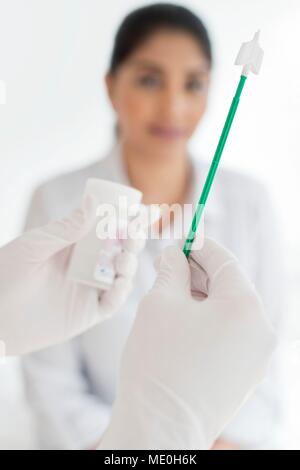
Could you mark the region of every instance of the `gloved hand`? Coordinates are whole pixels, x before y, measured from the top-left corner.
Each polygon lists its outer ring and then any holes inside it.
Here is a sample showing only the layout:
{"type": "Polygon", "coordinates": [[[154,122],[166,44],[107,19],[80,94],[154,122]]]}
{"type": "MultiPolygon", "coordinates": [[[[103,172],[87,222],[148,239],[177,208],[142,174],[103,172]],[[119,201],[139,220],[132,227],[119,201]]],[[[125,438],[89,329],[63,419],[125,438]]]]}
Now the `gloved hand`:
{"type": "Polygon", "coordinates": [[[66,277],[67,269],[73,245],[86,235],[93,226],[96,217],[92,199],[86,199],[83,207],[74,211],[71,216],[38,229],[26,233],[6,246],[0,249],[0,341],[4,342],[7,356],[23,354],[61,342],[81,333],[114,313],[119,309],[130,293],[132,282],[137,266],[137,254],[144,247],[145,237],[123,240],[123,249],[115,261],[117,276],[111,288],[101,295],[96,289],[71,282],[66,277]]]}
{"type": "MultiPolygon", "coordinates": [[[[205,300],[197,300],[191,296],[191,276],[196,277],[195,269],[191,269],[182,251],[176,247],[168,247],[161,257],[158,275],[155,285],[140,304],[137,317],[123,354],[119,387],[110,425],[103,437],[100,449],[209,449],[232,417],[264,376],[275,342],[271,328],[265,316],[263,306],[252,285],[244,275],[236,259],[231,254],[211,240],[206,240],[203,248],[199,251],[192,251],[191,258],[192,264],[203,268],[207,274],[208,284],[197,282],[200,292],[207,290],[208,295],[205,300]]],[[[194,292],[196,287],[193,281],[194,292]]]]}

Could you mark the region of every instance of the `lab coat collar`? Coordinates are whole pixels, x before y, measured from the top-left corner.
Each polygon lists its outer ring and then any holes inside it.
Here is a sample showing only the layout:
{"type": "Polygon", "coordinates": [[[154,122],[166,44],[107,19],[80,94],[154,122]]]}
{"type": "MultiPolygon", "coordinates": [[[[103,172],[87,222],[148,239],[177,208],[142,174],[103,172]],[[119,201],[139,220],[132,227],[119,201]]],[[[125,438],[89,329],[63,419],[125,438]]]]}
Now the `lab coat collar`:
{"type": "MultiPolygon", "coordinates": [[[[198,161],[193,155],[189,154],[192,170],[192,184],[190,194],[188,197],[187,202],[191,202],[195,208],[197,206],[209,169],[209,164],[198,161]]],[[[118,141],[110,151],[107,156],[107,162],[109,170],[109,178],[113,181],[130,186],[130,182],[128,174],[125,167],[121,152],[121,145],[118,141]]],[[[214,223],[221,222],[225,213],[223,206],[224,202],[220,192],[220,187],[215,180],[210,193],[205,211],[205,221],[208,223],[214,223]]]]}
{"type": "MultiPolygon", "coordinates": [[[[205,220],[208,222],[221,222],[223,218],[224,214],[224,206],[223,208],[224,201],[221,195],[220,186],[216,179],[212,186],[207,202],[205,209],[205,220]]],[[[198,202],[205,183],[205,181],[209,171],[209,164],[200,162],[190,155],[190,159],[192,167],[192,202],[195,208],[198,202]]]]}
{"type": "Polygon", "coordinates": [[[121,150],[121,145],[118,141],[113,147],[109,153],[107,157],[107,161],[109,168],[110,175],[112,180],[128,186],[132,186],[131,185],[127,171],[125,167],[124,161],[122,157],[121,150]]]}

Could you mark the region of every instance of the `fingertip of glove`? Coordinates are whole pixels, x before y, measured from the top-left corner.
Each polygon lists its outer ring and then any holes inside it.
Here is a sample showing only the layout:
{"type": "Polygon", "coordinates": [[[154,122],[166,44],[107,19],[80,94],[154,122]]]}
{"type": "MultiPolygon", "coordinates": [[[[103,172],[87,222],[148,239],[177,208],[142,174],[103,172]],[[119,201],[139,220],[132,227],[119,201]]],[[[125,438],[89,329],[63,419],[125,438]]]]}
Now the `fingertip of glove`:
{"type": "Polygon", "coordinates": [[[138,234],[137,233],[135,238],[130,237],[123,240],[121,240],[122,247],[129,252],[133,253],[134,254],[138,254],[144,250],[146,243],[146,235],[143,231],[142,233],[138,234]]]}
{"type": "Polygon", "coordinates": [[[115,261],[115,265],[116,271],[118,275],[128,276],[132,276],[133,277],[137,269],[138,263],[138,261],[136,257],[133,253],[125,251],[123,251],[117,255],[115,261]]]}
{"type": "Polygon", "coordinates": [[[169,261],[171,262],[175,260],[178,260],[186,262],[187,261],[185,256],[183,252],[178,246],[174,245],[169,245],[171,246],[166,247],[161,256],[161,262],[160,260],[161,265],[169,261]]]}

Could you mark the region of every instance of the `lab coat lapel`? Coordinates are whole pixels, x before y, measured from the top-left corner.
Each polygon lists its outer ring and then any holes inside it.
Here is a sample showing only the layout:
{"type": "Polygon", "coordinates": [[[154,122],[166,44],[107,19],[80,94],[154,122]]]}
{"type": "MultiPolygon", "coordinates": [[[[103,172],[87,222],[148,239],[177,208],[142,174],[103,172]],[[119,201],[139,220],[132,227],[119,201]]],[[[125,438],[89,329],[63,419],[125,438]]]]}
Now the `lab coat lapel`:
{"type": "MultiPolygon", "coordinates": [[[[217,175],[210,192],[204,212],[204,230],[205,236],[216,238],[222,232],[222,228],[224,221],[224,201],[222,197],[220,186],[218,182],[217,175]]],[[[195,210],[196,208],[202,192],[209,169],[209,165],[206,163],[201,163],[194,158],[191,158],[193,180],[192,178],[191,201],[195,210]]]]}

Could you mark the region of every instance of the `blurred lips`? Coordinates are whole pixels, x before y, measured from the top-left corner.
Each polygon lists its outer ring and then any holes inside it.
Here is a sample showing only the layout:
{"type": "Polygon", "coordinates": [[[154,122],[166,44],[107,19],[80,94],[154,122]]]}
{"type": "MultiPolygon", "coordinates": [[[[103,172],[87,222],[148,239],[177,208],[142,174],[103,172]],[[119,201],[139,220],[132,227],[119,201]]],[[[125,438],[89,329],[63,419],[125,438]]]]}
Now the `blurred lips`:
{"type": "Polygon", "coordinates": [[[154,126],[150,126],[149,130],[152,135],[166,140],[176,140],[181,139],[185,137],[185,133],[183,129],[177,128],[179,127],[168,126],[152,125],[154,126]]]}

